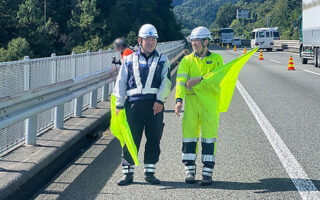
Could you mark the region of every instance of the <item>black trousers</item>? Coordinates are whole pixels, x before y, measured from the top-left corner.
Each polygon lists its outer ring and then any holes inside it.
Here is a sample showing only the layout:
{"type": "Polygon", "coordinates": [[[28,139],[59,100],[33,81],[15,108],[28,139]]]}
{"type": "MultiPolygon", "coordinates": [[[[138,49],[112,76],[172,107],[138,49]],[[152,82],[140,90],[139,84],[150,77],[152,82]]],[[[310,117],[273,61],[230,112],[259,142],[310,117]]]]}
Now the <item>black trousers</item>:
{"type": "MultiPolygon", "coordinates": [[[[144,164],[155,164],[159,161],[160,151],[160,141],[162,137],[164,124],[163,121],[163,111],[155,115],[153,113],[153,109],[154,101],[150,100],[140,100],[142,101],[127,102],[125,106],[128,124],[129,124],[132,134],[133,139],[138,151],[139,151],[141,141],[143,134],[143,130],[145,130],[146,142],[145,146],[144,159],[144,164]]],[[[123,149],[122,160],[122,166],[129,166],[134,165],[134,162],[126,146],[125,145],[123,149]]]]}

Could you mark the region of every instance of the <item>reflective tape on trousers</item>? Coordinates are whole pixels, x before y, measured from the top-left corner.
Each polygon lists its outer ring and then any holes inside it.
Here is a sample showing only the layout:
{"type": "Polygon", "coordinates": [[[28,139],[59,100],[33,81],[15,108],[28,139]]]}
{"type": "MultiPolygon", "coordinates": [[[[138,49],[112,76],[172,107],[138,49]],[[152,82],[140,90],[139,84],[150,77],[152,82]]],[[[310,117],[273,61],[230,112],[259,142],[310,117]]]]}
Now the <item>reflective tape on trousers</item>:
{"type": "Polygon", "coordinates": [[[216,138],[201,138],[201,141],[204,143],[212,143],[216,142],[216,138]]]}
{"type": "Polygon", "coordinates": [[[214,162],[215,160],[215,156],[211,155],[202,155],[202,161],[205,162],[214,162]]]}
{"type": "Polygon", "coordinates": [[[183,138],[182,141],[186,143],[191,142],[198,142],[199,140],[199,138],[183,138]]]}
{"type": "Polygon", "coordinates": [[[195,160],[197,155],[195,154],[189,153],[185,153],[184,155],[183,153],[182,159],[185,160],[195,160]]]}

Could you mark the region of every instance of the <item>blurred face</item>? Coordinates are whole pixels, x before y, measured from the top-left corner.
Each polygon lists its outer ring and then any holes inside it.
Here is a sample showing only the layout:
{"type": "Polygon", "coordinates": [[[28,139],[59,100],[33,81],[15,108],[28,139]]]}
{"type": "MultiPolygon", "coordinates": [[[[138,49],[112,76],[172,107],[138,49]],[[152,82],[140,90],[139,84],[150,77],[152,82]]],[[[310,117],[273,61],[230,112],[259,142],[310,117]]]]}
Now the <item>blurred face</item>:
{"type": "Polygon", "coordinates": [[[138,38],[138,43],[141,44],[142,48],[141,51],[144,53],[149,54],[153,52],[156,47],[157,43],[157,38],[152,37],[148,37],[146,38],[138,38]]]}
{"type": "Polygon", "coordinates": [[[203,52],[204,46],[205,46],[205,48],[208,44],[208,40],[205,40],[203,43],[204,45],[203,47],[201,40],[202,39],[192,39],[191,42],[192,47],[194,52],[198,53],[196,54],[201,54],[199,53],[203,52]]]}
{"type": "Polygon", "coordinates": [[[121,52],[125,49],[123,45],[121,44],[119,44],[115,43],[114,45],[115,51],[121,52]]]}

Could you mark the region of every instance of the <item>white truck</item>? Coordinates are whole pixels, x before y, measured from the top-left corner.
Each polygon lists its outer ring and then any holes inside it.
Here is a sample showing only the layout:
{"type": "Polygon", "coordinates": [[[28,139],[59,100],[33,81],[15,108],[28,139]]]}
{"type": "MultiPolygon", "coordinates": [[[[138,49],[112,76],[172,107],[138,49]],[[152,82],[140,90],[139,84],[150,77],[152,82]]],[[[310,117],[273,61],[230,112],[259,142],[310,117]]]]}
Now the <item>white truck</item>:
{"type": "Polygon", "coordinates": [[[300,42],[300,56],[302,64],[307,64],[308,60],[313,60],[315,68],[316,67],[320,67],[320,11],[320,0],[303,0],[302,11],[301,33],[300,42]]]}
{"type": "Polygon", "coordinates": [[[221,28],[219,31],[220,39],[221,39],[220,43],[223,44],[228,44],[232,45],[233,37],[234,37],[234,33],[232,28],[221,28]]]}
{"type": "Polygon", "coordinates": [[[259,49],[265,49],[268,51],[272,51],[272,50],[274,46],[274,40],[278,40],[280,39],[279,35],[278,28],[270,27],[266,27],[268,28],[258,28],[253,30],[251,34],[251,46],[252,48],[259,47],[259,49]]]}

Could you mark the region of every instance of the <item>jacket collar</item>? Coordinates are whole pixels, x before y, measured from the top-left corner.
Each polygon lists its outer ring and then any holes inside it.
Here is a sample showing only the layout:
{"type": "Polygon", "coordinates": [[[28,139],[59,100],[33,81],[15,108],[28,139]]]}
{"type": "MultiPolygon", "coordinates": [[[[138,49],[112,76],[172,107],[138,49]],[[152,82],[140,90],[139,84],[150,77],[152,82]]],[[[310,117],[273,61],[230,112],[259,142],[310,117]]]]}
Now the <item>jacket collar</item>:
{"type": "MultiPolygon", "coordinates": [[[[211,53],[208,49],[205,57],[207,57],[211,55],[211,53]]],[[[198,57],[196,53],[194,53],[194,57],[198,57]]]]}
{"type": "Polygon", "coordinates": [[[146,59],[146,60],[153,56],[153,55],[158,56],[159,56],[159,54],[157,50],[156,49],[147,57],[141,50],[141,46],[136,53],[136,55],[141,55],[145,57],[146,59]]]}

